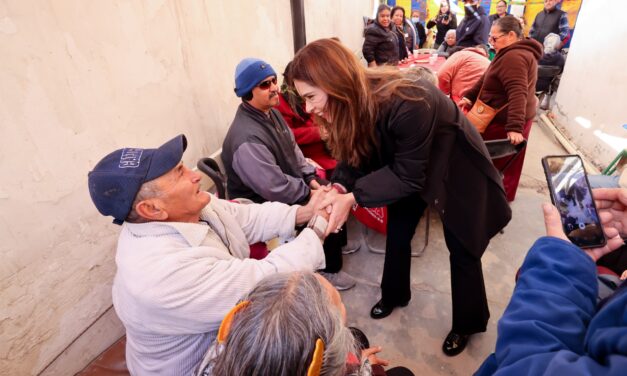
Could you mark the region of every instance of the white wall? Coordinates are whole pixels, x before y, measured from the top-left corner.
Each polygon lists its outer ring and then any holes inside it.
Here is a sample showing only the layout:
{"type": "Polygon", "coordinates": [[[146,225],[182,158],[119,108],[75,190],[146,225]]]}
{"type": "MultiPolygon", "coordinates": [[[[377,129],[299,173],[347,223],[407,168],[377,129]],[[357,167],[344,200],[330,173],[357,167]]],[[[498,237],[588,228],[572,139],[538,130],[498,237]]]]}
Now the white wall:
{"type": "Polygon", "coordinates": [[[350,0],[332,1],[304,0],[305,6],[306,34],[307,42],[314,41],[323,38],[337,37],[358,56],[362,56],[361,51],[363,43],[363,16],[370,16],[373,10],[373,0],[350,0]]]}
{"type": "MultiPolygon", "coordinates": [[[[105,348],[122,332],[118,321],[109,313],[111,280],[115,272],[114,253],[118,227],[97,213],[89,198],[86,179],[87,173],[104,154],[123,146],[155,147],[179,133],[186,133],[190,144],[185,159],[188,165],[218,149],[239,101],[233,93],[233,69],[241,58],[251,56],[263,57],[280,73],[294,53],[289,0],[203,1],[150,0],[66,1],[8,0],[0,4],[0,191],[0,374],[22,375],[39,373],[97,318],[106,313],[89,339],[77,342],[79,358],[70,358],[65,352],[47,373],[69,374],[81,368],[84,361],[105,348]]],[[[361,17],[370,13],[370,1],[307,0],[306,5],[308,37],[338,36],[356,51],[361,45],[361,17]]]]}
{"type": "Polygon", "coordinates": [[[624,12],[619,11],[615,2],[608,0],[585,0],[582,4],[577,21],[576,28],[568,55],[565,68],[555,101],[558,106],[554,107],[557,122],[580,148],[584,154],[597,164],[606,167],[620,150],[627,148],[627,130],[622,126],[627,123],[627,51],[624,47],[627,36],[627,25],[624,21],[624,12]]]}

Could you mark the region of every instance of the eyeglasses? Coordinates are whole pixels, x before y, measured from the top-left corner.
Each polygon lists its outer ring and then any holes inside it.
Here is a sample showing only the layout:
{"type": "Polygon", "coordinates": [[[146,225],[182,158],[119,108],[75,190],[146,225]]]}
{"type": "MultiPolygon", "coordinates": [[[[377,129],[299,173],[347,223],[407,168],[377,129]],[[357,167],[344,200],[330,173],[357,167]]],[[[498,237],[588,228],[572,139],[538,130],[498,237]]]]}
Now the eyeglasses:
{"type": "Polygon", "coordinates": [[[277,83],[277,79],[276,77],[272,77],[274,78],[262,82],[257,85],[257,87],[263,90],[268,90],[272,85],[276,85],[277,83]]]}
{"type": "Polygon", "coordinates": [[[507,34],[502,34],[499,36],[489,36],[488,41],[491,43],[495,42],[500,38],[501,38],[507,34]]]}

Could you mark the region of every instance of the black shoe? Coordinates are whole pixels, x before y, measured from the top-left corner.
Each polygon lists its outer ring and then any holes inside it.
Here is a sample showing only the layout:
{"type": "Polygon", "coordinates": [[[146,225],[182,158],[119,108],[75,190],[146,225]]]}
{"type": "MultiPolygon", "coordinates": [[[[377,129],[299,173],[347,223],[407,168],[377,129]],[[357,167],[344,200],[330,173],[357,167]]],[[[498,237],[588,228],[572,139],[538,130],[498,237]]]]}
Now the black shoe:
{"type": "Polygon", "coordinates": [[[394,305],[389,305],[384,304],[382,299],[375,304],[371,310],[370,315],[373,319],[381,319],[386,317],[390,315],[396,307],[404,307],[408,305],[409,301],[400,304],[394,305]]]}
{"type": "Polygon", "coordinates": [[[461,353],[465,348],[468,342],[470,335],[459,334],[452,331],[450,331],[443,343],[442,350],[447,356],[455,356],[461,353]]]}

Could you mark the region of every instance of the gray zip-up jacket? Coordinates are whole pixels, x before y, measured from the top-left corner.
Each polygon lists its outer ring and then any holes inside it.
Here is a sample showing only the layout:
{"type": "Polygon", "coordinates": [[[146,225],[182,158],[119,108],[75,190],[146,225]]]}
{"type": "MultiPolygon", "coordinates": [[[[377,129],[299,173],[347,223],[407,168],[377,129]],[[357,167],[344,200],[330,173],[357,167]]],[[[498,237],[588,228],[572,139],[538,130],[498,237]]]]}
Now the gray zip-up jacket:
{"type": "Polygon", "coordinates": [[[223,143],[222,157],[227,175],[227,188],[230,198],[246,198],[258,203],[266,201],[275,201],[291,204],[305,203],[308,199],[310,194],[309,182],[316,177],[314,167],[307,162],[295,141],[293,134],[289,128],[278,110],[272,108],[267,115],[244,101],[239,107],[223,143]]]}

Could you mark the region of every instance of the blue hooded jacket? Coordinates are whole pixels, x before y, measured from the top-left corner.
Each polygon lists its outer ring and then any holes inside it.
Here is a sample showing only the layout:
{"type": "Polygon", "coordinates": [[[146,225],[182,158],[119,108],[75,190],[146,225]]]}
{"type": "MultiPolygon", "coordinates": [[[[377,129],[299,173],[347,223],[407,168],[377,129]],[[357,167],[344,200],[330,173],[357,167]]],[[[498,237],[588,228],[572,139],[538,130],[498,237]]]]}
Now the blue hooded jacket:
{"type": "Polygon", "coordinates": [[[596,303],[598,286],[596,267],[591,258],[571,243],[552,237],[544,237],[535,242],[524,261],[512,299],[498,325],[498,335],[495,353],[487,358],[475,375],[627,375],[627,283],[623,283],[611,296],[598,307],[596,303]]]}

